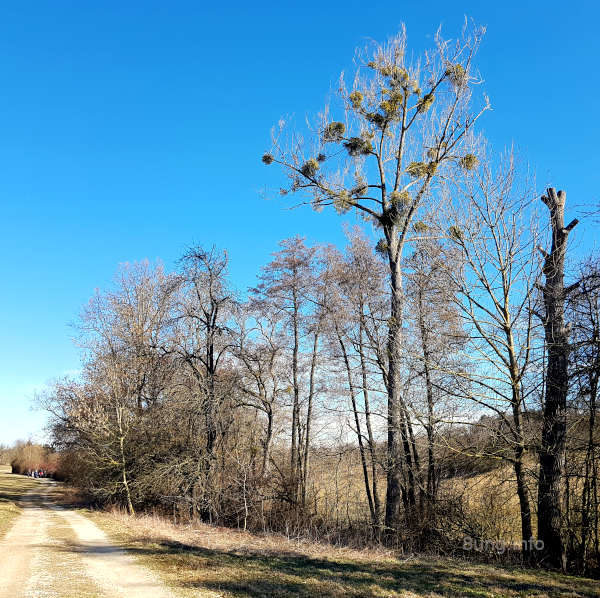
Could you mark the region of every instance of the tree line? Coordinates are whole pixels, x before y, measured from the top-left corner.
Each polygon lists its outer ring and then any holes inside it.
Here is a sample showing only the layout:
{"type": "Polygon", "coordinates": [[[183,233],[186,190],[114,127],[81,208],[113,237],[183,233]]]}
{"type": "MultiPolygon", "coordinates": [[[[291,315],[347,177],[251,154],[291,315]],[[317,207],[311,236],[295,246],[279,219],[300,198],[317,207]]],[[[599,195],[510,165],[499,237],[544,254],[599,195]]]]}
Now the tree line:
{"type": "Polygon", "coordinates": [[[286,239],[259,273],[256,287],[240,294],[229,279],[227,252],[194,246],[182,258],[175,273],[145,262],[121,268],[112,289],[98,293],[84,309],[77,329],[84,363],[79,378],[59,380],[40,398],[52,414],[53,443],[61,452],[62,473],[99,503],[118,502],[130,510],[154,508],[181,518],[346,541],[359,538],[412,550],[454,551],[464,536],[486,540],[491,532],[456,482],[468,475],[483,475],[481,505],[488,499],[492,480],[504,477],[515,496],[522,560],[585,572],[596,568],[599,551],[597,474],[598,428],[595,415],[598,380],[599,272],[595,256],[568,260],[568,239],[578,220],[565,221],[566,193],[550,188],[541,196],[512,151],[496,154],[475,129],[490,105],[473,62],[484,31],[465,29],[457,42],[436,37],[433,49],[411,61],[404,33],[357,56],[357,71],[348,85],[343,77],[329,104],[307,130],[295,129],[281,120],[261,161],[278,165],[290,180],[280,195],[295,194],[318,211],[331,205],[339,214],[355,213],[365,224],[347,231],[347,247],[308,246],[301,237],[286,239]]]}

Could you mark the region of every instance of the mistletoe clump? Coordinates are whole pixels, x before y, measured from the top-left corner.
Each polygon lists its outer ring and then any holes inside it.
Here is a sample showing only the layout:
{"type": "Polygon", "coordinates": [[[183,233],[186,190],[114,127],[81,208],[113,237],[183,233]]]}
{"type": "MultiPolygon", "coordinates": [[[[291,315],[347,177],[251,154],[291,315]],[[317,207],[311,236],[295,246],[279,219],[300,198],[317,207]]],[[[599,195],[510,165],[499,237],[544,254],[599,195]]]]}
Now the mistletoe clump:
{"type": "Polygon", "coordinates": [[[464,156],[459,160],[460,166],[466,170],[473,170],[478,166],[479,161],[476,155],[469,153],[464,156]]]}
{"type": "MultiPolygon", "coordinates": [[[[391,87],[396,88],[401,88],[410,93],[420,94],[420,90],[418,81],[411,79],[408,71],[404,68],[395,64],[383,64],[379,62],[372,61],[366,64],[370,68],[379,72],[382,76],[387,77],[391,87]]],[[[397,57],[401,57],[400,53],[397,57]]]]}
{"type": "Polygon", "coordinates": [[[445,73],[450,83],[456,87],[461,87],[467,83],[468,79],[467,73],[464,68],[461,64],[458,63],[448,66],[445,73]]]}
{"type": "Polygon", "coordinates": [[[421,221],[418,221],[414,223],[413,227],[415,232],[419,233],[423,233],[427,231],[429,227],[428,226],[425,222],[421,221]]]}
{"type": "Polygon", "coordinates": [[[267,165],[268,165],[272,164],[274,160],[273,156],[269,153],[265,153],[262,157],[262,162],[267,165]]]}
{"type": "Polygon", "coordinates": [[[384,128],[389,120],[387,116],[378,112],[369,112],[365,114],[365,115],[368,120],[373,124],[382,130],[384,128]]]}
{"type": "Polygon", "coordinates": [[[411,204],[411,197],[409,191],[403,190],[405,191],[395,191],[391,192],[390,197],[390,202],[395,206],[403,208],[411,204]]]}
{"type": "Polygon", "coordinates": [[[375,249],[376,252],[382,255],[386,254],[389,246],[387,241],[385,238],[381,238],[377,243],[375,249]]]}
{"type": "Polygon", "coordinates": [[[348,212],[352,207],[356,205],[356,201],[348,191],[345,189],[334,195],[333,200],[333,204],[335,209],[338,214],[344,214],[348,212]]]}
{"type": "Polygon", "coordinates": [[[402,92],[396,89],[389,90],[385,88],[382,92],[386,99],[381,102],[379,106],[380,110],[382,111],[386,121],[397,119],[401,110],[403,98],[404,96],[402,92]]]}
{"type": "Polygon", "coordinates": [[[349,99],[353,107],[353,108],[358,109],[361,107],[363,100],[363,95],[360,91],[356,90],[349,95],[349,99]]]}
{"type": "Polygon", "coordinates": [[[313,178],[319,169],[320,167],[319,163],[315,158],[311,158],[305,162],[302,166],[300,170],[303,175],[308,178],[313,178]]]}
{"type": "Polygon", "coordinates": [[[339,141],[343,138],[345,131],[345,127],[344,123],[334,121],[326,125],[322,135],[325,142],[335,142],[339,141]]]}
{"type": "Polygon", "coordinates": [[[427,173],[427,164],[423,162],[413,161],[408,164],[406,168],[406,173],[410,176],[414,178],[419,178],[425,176],[427,173]]]}
{"type": "Polygon", "coordinates": [[[434,161],[438,161],[440,155],[444,153],[447,148],[447,142],[440,142],[435,146],[428,148],[427,152],[427,156],[430,160],[434,161]]]}
{"type": "Polygon", "coordinates": [[[420,113],[424,113],[428,111],[433,104],[435,99],[435,96],[433,92],[430,92],[423,97],[418,104],[417,108],[420,113]]]}
{"type": "Polygon", "coordinates": [[[461,241],[463,239],[463,235],[462,231],[458,226],[454,225],[453,225],[451,226],[450,226],[448,231],[451,238],[457,241],[461,241]]]}
{"type": "Polygon", "coordinates": [[[406,169],[406,173],[410,176],[416,179],[421,178],[428,175],[433,176],[436,171],[438,166],[438,162],[434,161],[428,163],[422,162],[412,162],[407,165],[406,169]]]}
{"type": "Polygon", "coordinates": [[[371,141],[367,139],[360,137],[351,137],[343,144],[347,151],[350,156],[354,157],[367,155],[372,152],[373,148],[371,141]]]}

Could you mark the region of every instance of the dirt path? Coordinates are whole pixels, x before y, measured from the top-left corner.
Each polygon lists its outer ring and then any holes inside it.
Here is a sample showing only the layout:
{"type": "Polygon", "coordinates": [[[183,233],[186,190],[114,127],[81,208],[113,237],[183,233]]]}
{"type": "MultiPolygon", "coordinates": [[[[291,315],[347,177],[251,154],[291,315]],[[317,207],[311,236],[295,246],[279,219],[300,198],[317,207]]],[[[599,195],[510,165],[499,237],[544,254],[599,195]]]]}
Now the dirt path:
{"type": "Polygon", "coordinates": [[[0,543],[0,598],[176,598],[176,594],[167,588],[155,574],[135,561],[133,557],[111,542],[104,532],[88,519],[77,512],[56,506],[49,495],[53,482],[40,479],[38,488],[27,493],[21,503],[24,511],[0,543]]]}

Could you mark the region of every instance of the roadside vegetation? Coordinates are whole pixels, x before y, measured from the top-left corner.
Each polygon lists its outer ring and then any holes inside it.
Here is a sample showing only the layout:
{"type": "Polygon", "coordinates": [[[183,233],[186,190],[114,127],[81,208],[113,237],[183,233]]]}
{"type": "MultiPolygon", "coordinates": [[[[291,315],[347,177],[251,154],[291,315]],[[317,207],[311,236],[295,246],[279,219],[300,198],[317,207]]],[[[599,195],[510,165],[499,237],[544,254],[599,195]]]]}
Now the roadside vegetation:
{"type": "MultiPolygon", "coordinates": [[[[146,515],[131,516],[121,511],[81,511],[107,533],[115,545],[127,551],[158,574],[179,596],[237,598],[324,596],[322,598],[369,597],[435,598],[443,596],[514,597],[521,596],[586,598],[600,595],[597,581],[548,572],[479,564],[457,559],[397,557],[394,552],[381,547],[361,550],[287,538],[279,534],[257,534],[199,523],[192,525],[176,525],[161,517],[146,515]]],[[[0,539],[21,513],[19,503],[25,494],[41,483],[24,475],[12,474],[8,466],[0,466],[0,539]]],[[[56,490],[47,494],[46,498],[68,508],[77,508],[71,489],[60,485],[56,490]]],[[[53,539],[63,540],[74,546],[75,536],[69,527],[53,525],[53,539]]],[[[80,576],[73,592],[83,592],[85,576],[80,576]]]]}
{"type": "Polygon", "coordinates": [[[116,541],[137,556],[141,562],[158,571],[167,584],[188,596],[210,596],[226,598],[303,597],[343,598],[348,597],[426,598],[447,597],[506,597],[571,598],[600,596],[598,581],[517,567],[510,568],[449,558],[396,557],[393,552],[385,549],[358,550],[290,539],[274,534],[255,534],[197,523],[192,526],[175,525],[161,518],[145,515],[132,517],[123,512],[96,512],[87,514],[116,541]]]}

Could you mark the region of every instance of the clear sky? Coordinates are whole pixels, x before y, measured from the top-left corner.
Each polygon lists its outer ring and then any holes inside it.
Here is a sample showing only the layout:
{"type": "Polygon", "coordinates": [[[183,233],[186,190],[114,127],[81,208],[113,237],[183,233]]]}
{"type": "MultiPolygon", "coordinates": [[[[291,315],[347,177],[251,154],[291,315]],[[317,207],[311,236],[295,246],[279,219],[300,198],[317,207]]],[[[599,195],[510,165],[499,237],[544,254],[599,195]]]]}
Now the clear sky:
{"type": "MultiPolygon", "coordinates": [[[[410,45],[418,51],[427,46],[440,23],[448,37],[458,34],[465,14],[489,28],[477,61],[494,109],[483,118],[482,129],[497,148],[514,143],[536,170],[538,182],[566,189],[571,206],[598,203],[600,195],[598,160],[600,86],[598,74],[600,5],[594,1],[397,1],[211,2],[74,2],[41,0],[0,5],[0,282],[0,443],[39,434],[44,416],[30,410],[30,398],[48,379],[78,370],[79,362],[69,326],[96,287],[106,287],[120,262],[161,258],[169,268],[192,242],[225,247],[230,251],[232,278],[241,289],[253,283],[255,274],[282,238],[301,233],[311,241],[342,242],[341,224],[335,214],[286,209],[286,200],[265,201],[260,192],[267,185],[276,185],[276,172],[262,165],[259,157],[269,147],[269,129],[282,115],[295,114],[299,119],[318,110],[342,69],[350,67],[354,49],[370,38],[382,40],[395,33],[402,22],[407,24],[410,45]]],[[[575,229],[589,243],[594,230],[588,225],[575,229]]]]}

